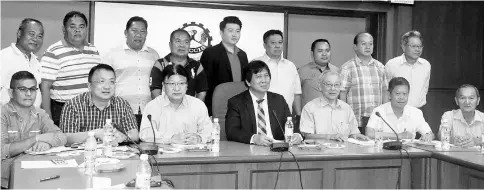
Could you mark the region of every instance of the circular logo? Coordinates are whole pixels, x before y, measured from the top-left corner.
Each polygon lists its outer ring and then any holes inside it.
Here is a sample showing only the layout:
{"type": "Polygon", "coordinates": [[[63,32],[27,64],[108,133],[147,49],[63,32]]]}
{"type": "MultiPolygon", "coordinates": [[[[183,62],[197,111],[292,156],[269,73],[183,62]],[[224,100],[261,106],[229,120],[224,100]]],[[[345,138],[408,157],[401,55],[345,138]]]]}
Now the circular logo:
{"type": "Polygon", "coordinates": [[[200,23],[198,24],[194,22],[190,22],[192,23],[186,23],[180,28],[187,31],[190,35],[190,45],[189,54],[199,54],[203,52],[206,48],[211,47],[212,37],[210,36],[210,32],[208,29],[204,28],[203,24],[200,23]]]}

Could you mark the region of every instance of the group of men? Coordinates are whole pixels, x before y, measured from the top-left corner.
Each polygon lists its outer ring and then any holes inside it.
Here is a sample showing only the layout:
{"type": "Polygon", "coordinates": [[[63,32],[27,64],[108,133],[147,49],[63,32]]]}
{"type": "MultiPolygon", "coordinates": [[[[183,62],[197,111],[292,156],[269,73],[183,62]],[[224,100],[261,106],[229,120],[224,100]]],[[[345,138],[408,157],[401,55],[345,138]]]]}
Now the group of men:
{"type": "MultiPolygon", "coordinates": [[[[226,131],[228,140],[264,145],[268,145],[274,140],[284,140],[282,126],[290,115],[301,116],[300,128],[296,124],[294,143],[300,142],[304,138],[319,138],[321,134],[331,134],[329,139],[340,139],[345,134],[365,140],[365,127],[370,115],[376,107],[388,101],[388,80],[395,77],[405,77],[413,88],[409,95],[409,104],[420,109],[425,105],[430,75],[430,64],[421,57],[423,40],[419,32],[411,31],[403,34],[401,44],[404,54],[389,61],[385,66],[371,56],[373,52],[373,37],[368,33],[358,33],[354,39],[355,56],[339,68],[331,63],[331,45],[327,39],[316,39],[310,46],[311,62],[297,69],[295,64],[282,57],[284,40],[282,31],[269,29],[263,36],[265,53],[249,63],[246,53],[236,45],[241,37],[242,22],[235,16],[225,17],[219,27],[222,40],[219,44],[208,48],[203,52],[200,61],[188,58],[191,36],[186,30],[178,29],[171,33],[169,45],[171,52],[162,58],[155,50],[145,45],[148,23],[144,18],[136,16],[129,19],[125,29],[126,43],[101,56],[94,45],[87,42],[88,20],[82,12],[70,11],[63,19],[63,38],[49,46],[39,61],[35,55],[43,45],[44,29],[41,21],[29,18],[22,21],[18,30],[16,43],[0,51],[2,68],[1,72],[2,133],[2,186],[8,185],[8,175],[4,175],[10,166],[9,159],[27,150],[40,151],[67,143],[84,142],[88,131],[96,131],[95,136],[101,139],[103,134],[102,127],[109,118],[116,126],[116,142],[141,139],[139,125],[147,119],[152,123],[151,114],[156,104],[145,110],[148,103],[167,93],[170,101],[159,98],[160,104],[175,104],[174,111],[181,109],[180,105],[200,107],[199,102],[204,102],[206,107],[198,109],[204,124],[211,113],[213,91],[217,85],[227,82],[242,81],[250,88],[229,100],[226,118],[226,131]],[[183,100],[173,101],[173,97],[183,97],[184,93],[199,99],[187,101],[186,105],[183,100]],[[182,82],[172,82],[172,75],[183,73],[182,82]],[[186,92],[177,92],[178,87],[186,87],[186,92]],[[340,131],[343,124],[349,127],[346,132],[340,131]],[[333,126],[333,129],[321,129],[326,126],[333,126]],[[315,117],[310,117],[316,113],[322,113],[315,117]]],[[[157,114],[152,121],[160,121],[157,114]]]]}

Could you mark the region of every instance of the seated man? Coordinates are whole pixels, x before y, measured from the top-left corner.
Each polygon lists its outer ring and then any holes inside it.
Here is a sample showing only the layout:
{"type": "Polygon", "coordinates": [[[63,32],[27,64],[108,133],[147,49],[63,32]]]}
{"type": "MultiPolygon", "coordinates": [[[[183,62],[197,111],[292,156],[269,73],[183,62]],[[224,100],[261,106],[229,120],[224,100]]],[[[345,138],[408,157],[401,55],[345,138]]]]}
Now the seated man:
{"type": "MultiPolygon", "coordinates": [[[[263,61],[256,60],[250,62],[243,70],[242,76],[249,89],[229,99],[228,101],[225,125],[226,130],[227,140],[231,141],[235,141],[248,144],[253,144],[267,146],[271,144],[274,140],[279,140],[284,141],[284,125],[290,114],[289,108],[283,96],[272,92],[268,92],[271,80],[271,76],[269,68],[263,61]]],[[[302,142],[302,137],[299,133],[299,129],[296,125],[294,128],[294,138],[291,139],[291,143],[296,144],[302,142]]]]}
{"type": "Polygon", "coordinates": [[[398,138],[403,139],[414,139],[417,131],[422,135],[421,139],[425,141],[431,141],[433,138],[433,134],[430,127],[423,117],[423,114],[421,110],[411,106],[407,105],[408,96],[410,89],[409,83],[404,77],[396,77],[390,80],[388,89],[390,102],[388,102],[374,109],[370,117],[367,127],[367,135],[373,139],[375,136],[375,132],[379,131],[380,137],[385,138],[396,139],[396,136],[390,128],[391,127],[395,130],[398,135],[398,138]],[[377,111],[391,126],[387,126],[381,118],[376,115],[377,111]]]}
{"type": "Polygon", "coordinates": [[[128,134],[129,138],[133,141],[138,141],[138,133],[136,120],[132,110],[128,102],[120,97],[114,96],[116,80],[115,71],[111,66],[104,64],[100,64],[91,68],[88,77],[88,87],[89,91],[81,94],[71,99],[65,104],[61,114],[60,127],[67,136],[67,144],[81,142],[85,142],[88,136],[88,131],[94,131],[97,139],[103,139],[103,128],[107,119],[111,119],[113,125],[118,126],[115,134],[117,143],[129,140],[124,134],[128,134]],[[118,132],[118,129],[123,130],[118,132]]]}
{"type": "Polygon", "coordinates": [[[2,106],[1,111],[2,115],[1,122],[1,166],[2,170],[1,175],[1,184],[2,188],[8,188],[10,172],[10,168],[17,155],[21,154],[25,151],[45,151],[52,147],[63,146],[66,142],[66,137],[53,122],[45,111],[39,108],[35,108],[33,105],[36,99],[38,87],[37,82],[33,74],[27,71],[19,71],[12,75],[8,91],[11,98],[9,102],[2,106]]]}
{"type": "Polygon", "coordinates": [[[451,129],[451,134],[450,143],[459,146],[468,147],[477,145],[481,144],[481,135],[484,128],[484,114],[476,109],[477,105],[479,104],[480,98],[479,91],[474,85],[465,84],[457,89],[455,97],[455,101],[459,108],[458,110],[447,111],[443,114],[441,122],[446,122],[450,125],[451,129]]]}
{"type": "Polygon", "coordinates": [[[301,117],[300,128],[306,139],[328,139],[342,141],[349,137],[364,141],[369,140],[369,138],[361,134],[358,128],[358,122],[351,107],[346,103],[338,99],[339,91],[340,93],[341,82],[339,74],[333,71],[328,71],[320,75],[318,79],[319,89],[323,95],[309,102],[304,106],[301,117]]]}
{"type": "Polygon", "coordinates": [[[165,67],[161,73],[161,78],[163,78],[163,89],[164,93],[148,103],[143,113],[140,129],[140,139],[145,142],[152,142],[155,136],[155,142],[160,143],[193,144],[207,141],[212,131],[212,123],[209,117],[207,109],[203,101],[192,96],[186,95],[188,83],[190,82],[190,75],[182,65],[174,64],[165,67]]]}

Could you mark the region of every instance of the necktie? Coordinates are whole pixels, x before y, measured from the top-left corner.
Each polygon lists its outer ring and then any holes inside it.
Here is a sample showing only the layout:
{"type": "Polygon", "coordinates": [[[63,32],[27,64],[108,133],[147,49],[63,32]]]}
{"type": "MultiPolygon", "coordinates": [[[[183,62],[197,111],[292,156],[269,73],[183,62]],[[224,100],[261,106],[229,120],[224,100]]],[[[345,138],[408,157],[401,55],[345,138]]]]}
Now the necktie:
{"type": "Polygon", "coordinates": [[[255,101],[258,103],[257,112],[257,117],[258,119],[257,126],[260,130],[262,133],[262,134],[266,135],[267,134],[266,129],[265,115],[264,111],[262,107],[262,103],[264,100],[265,99],[260,99],[255,101]]]}

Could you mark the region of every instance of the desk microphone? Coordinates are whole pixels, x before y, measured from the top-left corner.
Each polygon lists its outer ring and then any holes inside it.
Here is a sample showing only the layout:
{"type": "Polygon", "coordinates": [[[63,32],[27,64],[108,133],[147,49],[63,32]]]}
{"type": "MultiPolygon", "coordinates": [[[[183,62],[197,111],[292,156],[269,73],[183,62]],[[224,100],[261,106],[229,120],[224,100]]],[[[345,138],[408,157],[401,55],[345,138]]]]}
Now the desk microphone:
{"type": "Polygon", "coordinates": [[[140,143],[140,146],[139,146],[142,153],[143,154],[154,155],[158,154],[158,146],[156,145],[155,138],[155,134],[153,125],[152,124],[151,115],[150,113],[147,117],[150,123],[151,128],[153,132],[153,143],[144,142],[140,143]]]}
{"type": "MultiPolygon", "coordinates": [[[[284,152],[289,150],[289,143],[283,142],[278,142],[276,143],[272,143],[270,146],[270,150],[274,152],[284,152]]],[[[283,134],[283,136],[285,136],[284,131],[280,122],[278,119],[277,115],[275,110],[272,110],[272,112],[283,134]]]]}
{"type": "Polygon", "coordinates": [[[380,117],[384,122],[395,134],[397,139],[396,141],[392,141],[383,143],[383,149],[392,150],[398,150],[402,149],[402,144],[400,140],[399,139],[398,135],[394,129],[387,123],[385,119],[383,119],[379,112],[375,112],[376,116],[380,117]]]}

